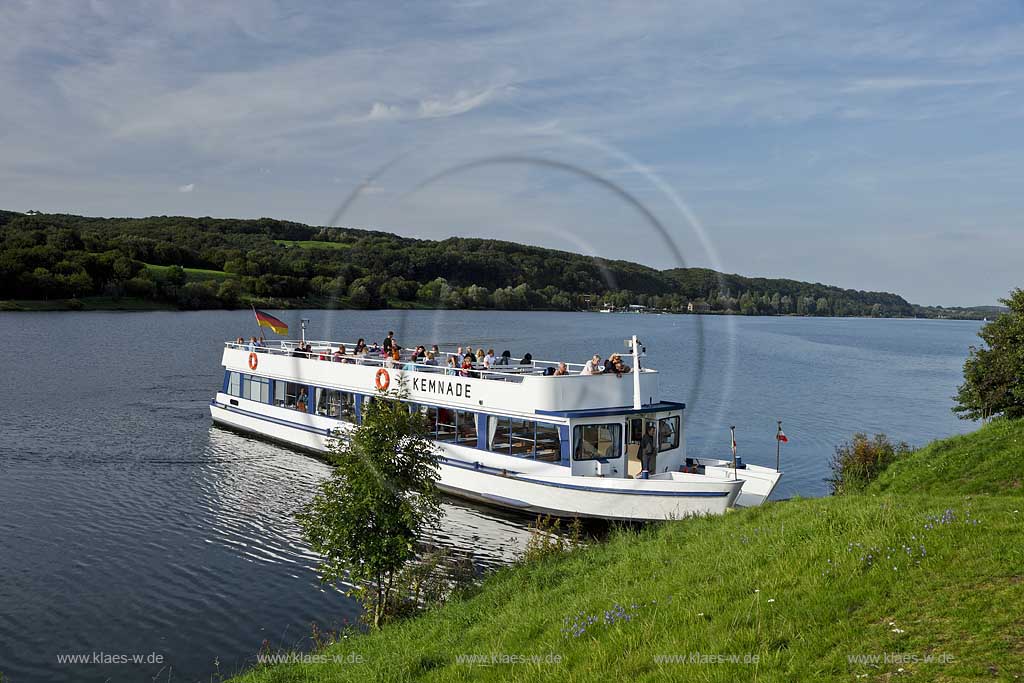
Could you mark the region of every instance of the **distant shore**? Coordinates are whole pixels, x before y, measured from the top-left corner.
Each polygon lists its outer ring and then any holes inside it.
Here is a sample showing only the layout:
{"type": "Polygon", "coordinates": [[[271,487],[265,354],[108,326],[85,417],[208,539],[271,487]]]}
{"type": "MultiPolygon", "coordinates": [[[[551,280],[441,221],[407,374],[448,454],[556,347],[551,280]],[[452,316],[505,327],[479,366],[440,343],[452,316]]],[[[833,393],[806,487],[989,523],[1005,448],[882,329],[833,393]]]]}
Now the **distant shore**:
{"type": "MultiPolygon", "coordinates": [[[[0,312],[54,312],[109,311],[141,312],[149,311],[228,310],[247,310],[248,304],[230,308],[184,309],[170,303],[128,296],[122,297],[88,297],[65,299],[35,300],[0,300],[0,312]]],[[[345,302],[318,299],[314,300],[281,300],[252,302],[255,307],[272,310],[478,310],[485,311],[504,310],[489,308],[485,309],[467,308],[454,309],[438,308],[404,302],[395,302],[387,308],[377,309],[365,309],[344,305],[345,302]]],[[[790,314],[743,314],[737,311],[705,311],[694,313],[682,311],[654,310],[641,313],[618,311],[614,313],[626,315],[697,315],[783,318],[848,318],[869,319],[877,316],[821,316],[790,314]]],[[[879,316],[888,319],[912,319],[985,320],[985,315],[949,315],[938,317],[914,316],[879,316]]],[[[545,312],[577,312],[600,313],[596,310],[567,311],[556,309],[539,309],[516,309],[519,310],[545,312]]],[[[987,319],[991,319],[995,314],[990,314],[987,319]]]]}

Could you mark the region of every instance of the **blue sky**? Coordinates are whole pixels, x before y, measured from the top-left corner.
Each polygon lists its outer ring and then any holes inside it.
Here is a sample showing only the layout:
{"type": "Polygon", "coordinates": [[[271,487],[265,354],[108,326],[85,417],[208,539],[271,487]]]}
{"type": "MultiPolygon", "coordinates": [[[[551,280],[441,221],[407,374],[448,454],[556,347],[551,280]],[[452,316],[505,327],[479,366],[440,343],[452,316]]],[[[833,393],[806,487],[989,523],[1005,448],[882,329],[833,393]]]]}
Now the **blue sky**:
{"type": "Polygon", "coordinates": [[[688,265],[894,291],[919,304],[988,305],[1020,284],[1024,250],[1024,4],[1019,2],[597,3],[302,3],[302,11],[274,2],[8,2],[0,7],[0,208],[107,215],[271,216],[322,225],[358,187],[339,224],[428,238],[460,235],[503,238],[672,268],[680,261],[631,204],[581,174],[539,164],[500,162],[510,157],[556,161],[613,182],[646,206],[664,226],[688,265]]]}

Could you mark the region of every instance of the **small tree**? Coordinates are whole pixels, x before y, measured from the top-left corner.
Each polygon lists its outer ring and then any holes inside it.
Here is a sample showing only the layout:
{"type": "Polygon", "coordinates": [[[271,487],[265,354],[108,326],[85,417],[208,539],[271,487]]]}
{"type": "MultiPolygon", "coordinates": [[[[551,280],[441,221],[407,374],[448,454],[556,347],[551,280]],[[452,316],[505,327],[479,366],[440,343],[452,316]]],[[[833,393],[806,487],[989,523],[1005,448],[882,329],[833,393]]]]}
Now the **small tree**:
{"type": "Polygon", "coordinates": [[[440,502],[436,484],[438,477],[438,452],[427,438],[427,427],[420,413],[401,401],[408,393],[400,381],[396,390],[378,393],[372,401],[363,404],[362,423],[343,438],[337,438],[331,443],[330,457],[335,469],[315,496],[296,516],[306,538],[323,558],[318,567],[323,582],[337,582],[347,577],[355,587],[352,592],[367,609],[367,620],[377,629],[387,618],[398,575],[415,556],[417,538],[440,519],[440,502]]]}
{"type": "Polygon", "coordinates": [[[1009,298],[1000,300],[1011,309],[984,326],[978,334],[985,343],[985,347],[971,347],[969,355],[964,365],[964,383],[959,387],[953,411],[963,419],[983,419],[1001,414],[1009,418],[1024,418],[1024,290],[1014,289],[1009,298]]]}

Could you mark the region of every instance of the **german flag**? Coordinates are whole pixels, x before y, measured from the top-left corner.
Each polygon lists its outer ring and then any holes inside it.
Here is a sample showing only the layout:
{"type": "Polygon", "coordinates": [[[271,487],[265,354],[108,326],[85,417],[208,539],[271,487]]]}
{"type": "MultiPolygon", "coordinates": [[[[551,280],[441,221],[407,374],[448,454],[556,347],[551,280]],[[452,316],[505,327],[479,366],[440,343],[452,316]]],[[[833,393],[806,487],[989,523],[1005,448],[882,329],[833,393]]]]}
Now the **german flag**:
{"type": "Polygon", "coordinates": [[[287,324],[275,317],[259,310],[253,309],[257,322],[260,327],[265,327],[269,328],[274,332],[280,335],[287,335],[289,329],[287,324]]]}

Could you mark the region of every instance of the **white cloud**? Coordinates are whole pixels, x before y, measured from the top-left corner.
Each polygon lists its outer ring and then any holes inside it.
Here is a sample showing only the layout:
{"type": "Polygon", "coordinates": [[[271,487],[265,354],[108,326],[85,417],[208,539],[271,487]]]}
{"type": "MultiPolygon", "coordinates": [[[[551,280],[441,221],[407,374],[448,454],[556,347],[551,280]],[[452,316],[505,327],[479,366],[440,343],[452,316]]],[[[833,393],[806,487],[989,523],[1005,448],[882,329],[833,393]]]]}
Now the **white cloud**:
{"type": "Polygon", "coordinates": [[[432,98],[421,101],[419,105],[419,115],[423,118],[434,118],[461,115],[482,106],[492,99],[495,89],[488,89],[475,94],[462,90],[447,98],[432,98]]]}
{"type": "Polygon", "coordinates": [[[183,193],[190,193],[194,191],[195,187],[195,183],[190,183],[188,184],[182,185],[178,187],[178,192],[183,193]]]}

